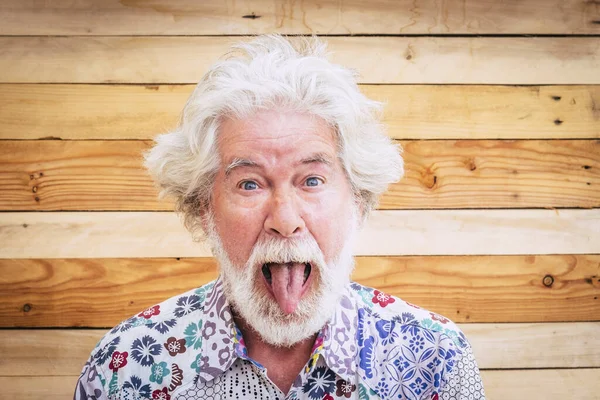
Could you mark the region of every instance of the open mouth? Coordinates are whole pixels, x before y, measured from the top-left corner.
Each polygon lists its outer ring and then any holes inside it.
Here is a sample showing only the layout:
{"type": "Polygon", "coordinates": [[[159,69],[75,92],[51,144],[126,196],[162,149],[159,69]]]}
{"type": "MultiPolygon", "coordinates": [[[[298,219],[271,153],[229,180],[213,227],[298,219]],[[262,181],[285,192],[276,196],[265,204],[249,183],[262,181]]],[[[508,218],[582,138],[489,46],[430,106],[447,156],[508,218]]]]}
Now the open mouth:
{"type": "Polygon", "coordinates": [[[285,263],[267,263],[263,264],[261,269],[264,279],[264,284],[279,306],[282,311],[286,314],[290,314],[294,313],[305,294],[310,288],[312,279],[311,275],[312,269],[312,263],[296,262],[289,262],[285,263]]]}
{"type": "MultiPolygon", "coordinates": [[[[271,267],[282,264],[271,263],[267,263],[262,265],[262,273],[269,285],[272,285],[272,280],[271,267]]],[[[307,282],[312,270],[312,267],[310,263],[304,263],[304,269],[303,278],[304,276],[303,285],[307,282]]],[[[286,263],[283,267],[289,267],[294,263],[286,263]]]]}

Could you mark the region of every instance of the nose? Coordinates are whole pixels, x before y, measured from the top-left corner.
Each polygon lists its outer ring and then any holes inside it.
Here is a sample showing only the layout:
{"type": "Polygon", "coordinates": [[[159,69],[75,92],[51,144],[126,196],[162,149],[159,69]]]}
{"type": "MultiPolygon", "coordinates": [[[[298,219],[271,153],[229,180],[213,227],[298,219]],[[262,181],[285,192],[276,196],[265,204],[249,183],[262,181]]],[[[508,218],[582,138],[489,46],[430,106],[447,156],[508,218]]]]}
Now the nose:
{"type": "Polygon", "coordinates": [[[268,212],[264,224],[264,228],[267,233],[287,238],[299,235],[304,231],[305,227],[304,221],[292,193],[276,193],[270,202],[268,212]]]}

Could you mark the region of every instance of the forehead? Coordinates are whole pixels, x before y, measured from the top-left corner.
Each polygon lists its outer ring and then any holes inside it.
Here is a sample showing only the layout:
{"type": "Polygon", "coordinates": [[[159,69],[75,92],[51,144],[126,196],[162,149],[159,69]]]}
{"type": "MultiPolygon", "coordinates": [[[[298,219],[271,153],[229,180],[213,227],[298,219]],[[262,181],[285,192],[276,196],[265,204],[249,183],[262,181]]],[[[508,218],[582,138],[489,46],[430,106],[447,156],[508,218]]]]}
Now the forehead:
{"type": "Polygon", "coordinates": [[[336,154],[337,144],[334,130],[321,118],[307,114],[288,112],[264,111],[243,119],[227,119],[222,122],[219,134],[218,148],[223,161],[228,162],[237,157],[249,157],[253,156],[276,157],[284,156],[291,157],[297,156],[301,157],[312,152],[329,154],[334,158],[336,154]]]}

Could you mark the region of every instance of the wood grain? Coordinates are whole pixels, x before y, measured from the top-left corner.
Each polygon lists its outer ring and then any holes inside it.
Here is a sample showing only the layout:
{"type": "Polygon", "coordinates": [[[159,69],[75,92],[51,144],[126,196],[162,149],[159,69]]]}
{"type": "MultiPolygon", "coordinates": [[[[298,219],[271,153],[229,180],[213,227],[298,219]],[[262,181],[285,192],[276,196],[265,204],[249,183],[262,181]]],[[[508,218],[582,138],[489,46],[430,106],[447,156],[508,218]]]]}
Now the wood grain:
{"type": "Polygon", "coordinates": [[[3,395],[7,399],[32,400],[61,400],[73,398],[74,393],[79,374],[75,376],[33,376],[5,377],[0,376],[0,385],[2,385],[4,390],[3,395]],[[34,379],[36,384],[31,384],[34,379]]]}
{"type": "MultiPolygon", "coordinates": [[[[533,208],[600,207],[600,140],[504,141],[446,141],[403,141],[406,175],[400,182],[392,185],[380,201],[380,209],[515,208],[533,208]]],[[[172,202],[158,201],[156,189],[142,165],[142,154],[152,146],[152,142],[140,141],[4,141],[0,150],[0,209],[16,211],[93,210],[173,210],[172,202]]]]}
{"type": "Polygon", "coordinates": [[[38,330],[34,329],[16,330],[0,330],[0,353],[4,356],[0,357],[0,376],[75,376],[80,373],[84,363],[89,357],[92,350],[100,339],[106,332],[105,330],[73,329],[47,330],[38,330]]]}
{"type": "Polygon", "coordinates": [[[4,141],[0,150],[0,170],[0,188],[0,204],[5,203],[22,210],[52,210],[63,209],[65,200],[73,205],[65,207],[74,210],[108,210],[112,209],[131,210],[156,209],[161,210],[173,210],[173,204],[164,202],[160,204],[157,199],[158,192],[143,165],[142,153],[150,149],[153,142],[143,141],[4,141]]]}
{"type": "MultiPolygon", "coordinates": [[[[487,400],[501,400],[505,399],[518,400],[527,400],[541,398],[548,400],[581,399],[597,399],[600,379],[600,367],[590,369],[557,369],[535,370],[485,370],[481,372],[487,400]]],[[[9,399],[32,400],[62,400],[72,397],[79,374],[75,376],[38,376],[0,377],[0,385],[3,389],[3,394],[9,399]],[[36,384],[32,386],[32,379],[35,379],[36,384]]]]}
{"type": "Polygon", "coordinates": [[[156,85],[152,86],[92,85],[0,84],[0,118],[3,122],[0,126],[0,139],[150,139],[162,132],[175,127],[182,109],[194,86],[190,85],[156,85]]]}
{"type": "MultiPolygon", "coordinates": [[[[558,255],[554,256],[541,256],[417,257],[359,257],[353,279],[362,284],[379,289],[446,316],[458,322],[548,322],[600,320],[600,256],[588,255],[558,255]]],[[[144,259],[0,259],[0,327],[110,327],[152,305],[196,287],[216,278],[216,267],[212,259],[144,259]]]]}
{"type": "Polygon", "coordinates": [[[154,304],[217,278],[217,272],[214,262],[210,259],[103,259],[89,260],[64,259],[60,260],[0,260],[3,284],[0,297],[7,300],[12,296],[16,296],[14,300],[2,307],[1,327],[66,327],[73,326],[96,327],[112,327],[122,320],[154,304]]]}
{"type": "MultiPolygon", "coordinates": [[[[600,138],[600,86],[524,86],[402,85],[362,85],[361,90],[369,97],[386,103],[383,120],[391,137],[397,139],[566,139],[600,138]]],[[[49,138],[72,139],[149,139],[174,127],[194,85],[122,85],[0,84],[0,139],[32,139],[49,138]]]]}
{"type": "MultiPolygon", "coordinates": [[[[460,328],[465,332],[472,346],[480,369],[549,368],[600,367],[600,323],[576,323],[514,324],[461,324],[460,328]]],[[[71,329],[29,330],[0,330],[0,352],[3,356],[0,360],[0,376],[74,376],[78,374],[95,345],[106,332],[105,330],[71,329]]]]}
{"type": "MultiPolygon", "coordinates": [[[[332,37],[327,39],[334,62],[357,70],[361,76],[360,83],[493,84],[600,84],[600,42],[594,37],[536,37],[530,38],[508,37],[332,37]]],[[[228,51],[229,44],[241,40],[237,37],[0,37],[0,83],[196,83],[213,63],[228,51]]]]}
{"type": "Polygon", "coordinates": [[[380,209],[472,208],[591,207],[600,207],[600,141],[567,141],[563,140],[541,141],[403,141],[406,176],[398,183],[391,186],[380,202],[380,209]]]}
{"type": "MultiPolygon", "coordinates": [[[[354,249],[354,255],[501,255],[554,254],[600,254],[600,209],[584,210],[432,210],[422,211],[402,210],[373,212],[358,236],[354,249]]],[[[194,243],[175,214],[168,212],[2,212],[0,216],[0,258],[64,258],[151,257],[205,257],[211,255],[207,245],[194,243]]]]}
{"type": "Polygon", "coordinates": [[[600,13],[594,3],[581,0],[557,1],[530,0],[515,2],[497,2],[492,0],[472,2],[452,0],[441,3],[431,0],[381,0],[374,2],[342,2],[330,0],[296,2],[279,0],[225,1],[213,0],[200,2],[191,0],[165,1],[78,1],[76,7],[68,0],[40,3],[35,1],[4,0],[0,6],[0,35],[202,35],[253,34],[277,32],[291,34],[444,34],[587,34],[600,33],[600,13]]]}
{"type": "Polygon", "coordinates": [[[481,371],[487,400],[501,400],[505,399],[518,400],[539,399],[552,400],[575,399],[597,399],[600,386],[600,369],[532,370],[513,370],[481,371]]]}
{"type": "Polygon", "coordinates": [[[600,322],[572,322],[571,323],[497,324],[463,324],[459,325],[471,343],[478,364],[481,369],[548,368],[567,368],[600,367],[600,347],[595,344],[600,338],[600,322]]]}

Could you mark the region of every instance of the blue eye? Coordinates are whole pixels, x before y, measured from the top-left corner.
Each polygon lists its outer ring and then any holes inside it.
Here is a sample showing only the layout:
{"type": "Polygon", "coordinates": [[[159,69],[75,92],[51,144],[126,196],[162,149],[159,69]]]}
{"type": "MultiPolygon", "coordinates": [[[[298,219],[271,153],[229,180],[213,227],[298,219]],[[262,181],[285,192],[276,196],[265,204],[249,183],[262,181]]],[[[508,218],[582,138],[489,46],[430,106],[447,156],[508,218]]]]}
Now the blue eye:
{"type": "Polygon", "coordinates": [[[313,177],[311,177],[306,180],[306,185],[311,187],[318,186],[320,183],[321,185],[321,180],[319,178],[313,177]]]}
{"type": "Polygon", "coordinates": [[[243,190],[247,190],[249,191],[258,189],[258,186],[256,182],[252,181],[245,181],[240,185],[243,190]]]}

